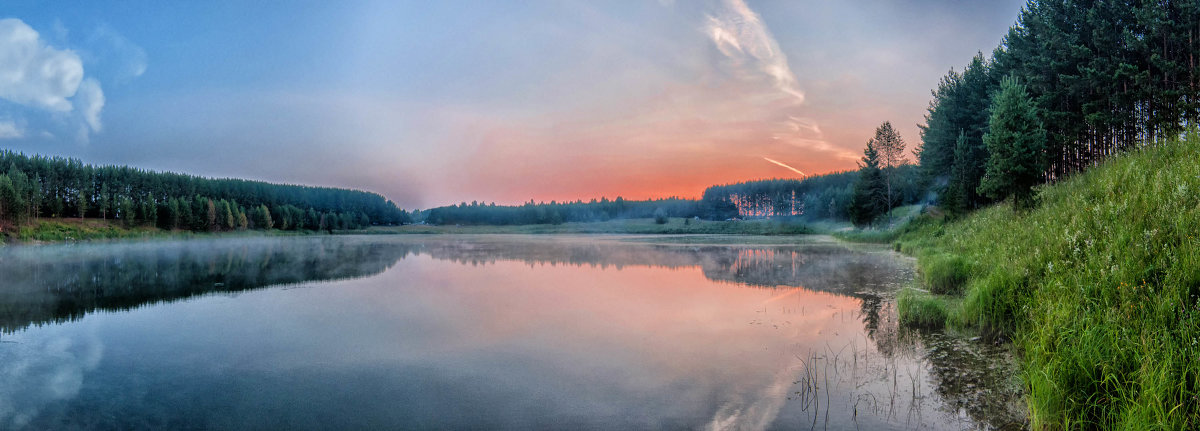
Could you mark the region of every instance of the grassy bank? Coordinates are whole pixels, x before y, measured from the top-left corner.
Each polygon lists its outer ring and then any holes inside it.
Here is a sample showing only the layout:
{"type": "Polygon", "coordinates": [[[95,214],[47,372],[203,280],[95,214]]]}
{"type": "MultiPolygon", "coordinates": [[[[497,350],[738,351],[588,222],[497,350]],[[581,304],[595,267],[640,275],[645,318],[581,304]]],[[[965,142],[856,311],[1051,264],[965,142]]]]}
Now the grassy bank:
{"type": "MultiPolygon", "coordinates": [[[[445,225],[441,226],[429,225],[379,226],[363,230],[339,231],[334,233],[367,234],[656,234],[763,235],[767,236],[824,233],[840,226],[829,223],[811,225],[800,222],[771,220],[717,221],[672,218],[662,225],[651,219],[625,219],[599,222],[500,226],[491,225],[469,226],[445,225]]],[[[254,231],[211,233],[195,233],[188,231],[168,231],[149,226],[127,227],[117,221],[93,219],[44,219],[29,222],[17,229],[10,228],[0,237],[10,242],[27,243],[123,239],[204,237],[216,235],[301,235],[314,232],[254,231]]]]}
{"type": "Polygon", "coordinates": [[[926,205],[908,205],[892,209],[888,215],[883,217],[885,221],[879,222],[879,226],[866,229],[843,229],[832,232],[833,236],[839,239],[850,242],[877,243],[892,243],[904,234],[914,231],[931,220],[928,216],[920,217],[926,205]]]}
{"type": "Polygon", "coordinates": [[[1133,151],[1041,191],[1037,209],[1016,215],[1008,204],[996,205],[947,224],[925,215],[895,238],[898,249],[916,256],[928,293],[908,290],[897,299],[902,321],[913,326],[937,327],[946,325],[976,329],[989,336],[1012,340],[1020,355],[1033,428],[1197,429],[1200,425],[1200,139],[1193,133],[1186,140],[1133,151]]]}
{"type": "MultiPolygon", "coordinates": [[[[65,219],[45,219],[30,221],[17,228],[8,227],[0,236],[0,245],[6,243],[51,243],[56,242],[167,238],[199,238],[221,236],[241,237],[246,236],[286,236],[310,234],[323,232],[304,231],[256,230],[221,232],[203,232],[199,233],[185,230],[165,230],[146,225],[128,227],[116,220],[67,218],[65,219]]],[[[362,229],[352,231],[335,231],[335,233],[362,233],[362,229]]]]}
{"type": "Polygon", "coordinates": [[[376,227],[368,229],[367,233],[398,234],[729,234],[752,235],[787,235],[820,233],[815,229],[801,222],[765,220],[713,221],[678,218],[672,218],[663,224],[655,223],[654,219],[625,219],[596,222],[499,226],[493,225],[409,225],[389,227],[376,227]]]}
{"type": "Polygon", "coordinates": [[[119,223],[112,220],[88,219],[44,219],[30,221],[17,228],[10,228],[5,236],[9,242],[51,242],[155,237],[171,234],[153,227],[126,227],[119,223]]]}

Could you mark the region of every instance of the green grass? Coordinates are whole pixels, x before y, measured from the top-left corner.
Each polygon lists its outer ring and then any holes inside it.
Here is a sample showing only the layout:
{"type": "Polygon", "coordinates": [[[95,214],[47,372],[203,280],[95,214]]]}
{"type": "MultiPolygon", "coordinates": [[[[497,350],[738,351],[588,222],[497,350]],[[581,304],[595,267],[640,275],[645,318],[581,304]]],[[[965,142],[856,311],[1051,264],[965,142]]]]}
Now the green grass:
{"type": "Polygon", "coordinates": [[[1040,206],[1026,213],[1014,213],[1009,203],[986,208],[957,221],[939,222],[918,217],[895,241],[903,252],[916,255],[923,277],[934,281],[957,280],[966,268],[962,296],[934,296],[930,299],[909,296],[900,307],[901,320],[928,327],[939,314],[934,301],[941,299],[945,325],[975,328],[992,337],[1012,340],[1021,358],[1033,428],[1136,429],[1200,429],[1200,138],[1194,133],[1183,140],[1135,150],[1040,191],[1040,206]],[[958,307],[945,306],[951,301],[962,301],[958,307]]]}
{"type": "Polygon", "coordinates": [[[376,227],[368,229],[367,233],[394,234],[710,234],[769,235],[791,235],[819,233],[803,222],[768,220],[717,221],[671,218],[664,224],[657,224],[653,218],[573,223],[499,226],[491,225],[409,225],[393,227],[376,227]]]}
{"type": "Polygon", "coordinates": [[[947,319],[947,310],[949,306],[946,299],[911,289],[903,289],[897,295],[897,308],[900,318],[900,323],[906,326],[927,329],[940,329],[945,326],[947,319]]]}
{"type": "Polygon", "coordinates": [[[892,243],[903,235],[916,229],[928,222],[929,216],[921,216],[925,205],[908,205],[892,209],[890,216],[892,221],[876,228],[860,229],[848,228],[834,232],[833,236],[844,241],[870,243],[892,243]]]}
{"type": "MultiPolygon", "coordinates": [[[[320,232],[304,231],[256,230],[221,232],[195,232],[179,230],[165,230],[147,225],[128,227],[117,221],[113,220],[70,218],[72,219],[44,219],[29,221],[15,230],[11,229],[7,232],[7,236],[0,236],[0,246],[5,240],[23,243],[110,240],[162,238],[190,238],[219,236],[224,237],[267,236],[287,236],[311,234],[320,232]]],[[[363,231],[336,231],[336,233],[360,233],[363,231]]]]}
{"type": "Polygon", "coordinates": [[[103,220],[88,220],[73,219],[69,220],[39,220],[30,222],[20,227],[13,239],[25,242],[32,241],[49,242],[108,239],[139,238],[159,235],[160,231],[154,228],[125,228],[114,222],[103,220]]]}
{"type": "Polygon", "coordinates": [[[920,268],[923,284],[928,287],[931,292],[937,294],[959,294],[969,278],[971,269],[966,260],[957,255],[943,253],[923,254],[918,259],[918,267],[920,268]]]}
{"type": "MultiPolygon", "coordinates": [[[[676,234],[784,236],[821,233],[833,225],[810,225],[800,221],[774,220],[712,221],[677,218],[671,218],[659,225],[653,218],[613,220],[600,222],[502,226],[454,226],[412,225],[388,227],[373,227],[365,230],[335,231],[339,234],[645,234],[672,235],[676,234]]],[[[209,233],[194,233],[187,231],[168,231],[149,226],[126,227],[114,220],[80,219],[42,219],[27,223],[16,230],[8,231],[8,239],[20,242],[54,242],[138,238],[189,237],[219,235],[225,236],[300,235],[313,232],[256,231],[209,233]]]]}

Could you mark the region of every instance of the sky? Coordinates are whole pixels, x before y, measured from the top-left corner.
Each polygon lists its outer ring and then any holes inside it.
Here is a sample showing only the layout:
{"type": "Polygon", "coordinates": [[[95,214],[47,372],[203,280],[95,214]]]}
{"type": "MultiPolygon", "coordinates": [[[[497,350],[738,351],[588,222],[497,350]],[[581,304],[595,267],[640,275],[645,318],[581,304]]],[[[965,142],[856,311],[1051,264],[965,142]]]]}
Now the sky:
{"type": "Polygon", "coordinates": [[[74,157],[93,164],[115,164],[201,175],[362,189],[380,193],[408,210],[472,201],[507,203],[600,198],[697,197],[710,185],[765,178],[791,178],[852,169],[878,124],[891,120],[911,149],[916,145],[932,88],[951,67],[961,69],[978,50],[989,54],[1015,20],[1024,0],[858,0],[420,1],[295,1],[117,2],[8,0],[0,8],[0,148],[46,155],[74,157]]]}

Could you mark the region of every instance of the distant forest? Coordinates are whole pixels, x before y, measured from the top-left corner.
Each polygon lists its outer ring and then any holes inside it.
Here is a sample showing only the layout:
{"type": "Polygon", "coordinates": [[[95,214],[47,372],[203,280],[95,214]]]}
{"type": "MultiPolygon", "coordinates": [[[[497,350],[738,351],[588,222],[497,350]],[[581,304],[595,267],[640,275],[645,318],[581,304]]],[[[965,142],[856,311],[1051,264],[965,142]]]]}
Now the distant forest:
{"type": "Polygon", "coordinates": [[[174,173],[154,172],[121,166],[92,166],[75,159],[55,157],[29,156],[9,151],[0,151],[0,224],[19,225],[38,218],[90,218],[119,220],[127,226],[150,225],[165,229],[179,229],[201,232],[255,229],[309,230],[357,229],[376,224],[399,224],[411,221],[409,214],[381,195],[357,190],[277,184],[237,179],[213,179],[174,173]]]}
{"type": "MultiPolygon", "coordinates": [[[[859,176],[859,171],[845,171],[799,179],[774,179],[751,181],[708,187],[699,200],[674,197],[656,200],[594,199],[587,201],[536,203],[532,201],[516,206],[497,205],[493,203],[472,202],[429,209],[415,214],[415,219],[431,224],[491,225],[556,224],[567,222],[586,222],[636,218],[653,218],[661,222],[668,218],[699,218],[709,220],[724,220],[738,218],[789,218],[809,221],[822,219],[847,220],[854,186],[859,176]]],[[[922,200],[926,186],[921,183],[921,173],[916,166],[906,164],[895,168],[895,206],[916,203],[922,200]]]]}

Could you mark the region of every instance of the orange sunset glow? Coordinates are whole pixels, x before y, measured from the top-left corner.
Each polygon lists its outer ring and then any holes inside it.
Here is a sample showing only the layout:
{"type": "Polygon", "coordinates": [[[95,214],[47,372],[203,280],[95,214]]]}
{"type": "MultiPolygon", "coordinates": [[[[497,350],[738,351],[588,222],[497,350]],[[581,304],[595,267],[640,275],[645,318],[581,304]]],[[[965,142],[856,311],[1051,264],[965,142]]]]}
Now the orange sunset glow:
{"type": "Polygon", "coordinates": [[[812,175],[853,169],[875,127],[889,120],[912,149],[920,140],[918,128],[940,76],[982,48],[996,46],[1023,2],[947,2],[928,0],[911,5],[877,0],[858,2],[657,1],[624,3],[566,2],[483,4],[364,2],[279,13],[266,5],[259,12],[224,15],[198,7],[171,9],[154,22],[175,22],[170,29],[143,26],[142,12],[133,6],[94,11],[110,21],[89,34],[90,21],[78,23],[26,7],[30,41],[102,58],[79,63],[86,82],[71,114],[57,120],[46,115],[66,108],[68,94],[49,93],[22,103],[33,104],[29,115],[0,116],[0,138],[12,150],[199,175],[360,189],[380,193],[402,208],[417,209],[475,201],[517,204],[530,201],[697,197],[710,185],[770,178],[800,178],[798,173],[771,160],[812,175]],[[221,35],[214,40],[188,36],[177,42],[165,34],[221,35]]]}

